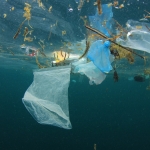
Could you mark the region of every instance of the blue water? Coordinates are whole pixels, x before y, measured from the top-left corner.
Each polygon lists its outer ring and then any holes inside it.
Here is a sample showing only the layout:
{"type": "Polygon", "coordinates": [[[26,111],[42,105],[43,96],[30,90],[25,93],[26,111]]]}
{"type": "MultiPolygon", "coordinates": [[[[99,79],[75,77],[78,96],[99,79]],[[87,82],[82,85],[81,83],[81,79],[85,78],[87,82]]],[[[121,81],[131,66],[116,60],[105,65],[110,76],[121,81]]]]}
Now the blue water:
{"type": "Polygon", "coordinates": [[[112,76],[108,76],[106,80],[101,85],[95,86],[90,86],[86,77],[83,78],[82,82],[78,82],[77,77],[71,76],[71,79],[77,79],[76,83],[71,83],[69,89],[69,102],[70,118],[73,128],[72,130],[66,130],[56,127],[38,124],[25,109],[21,99],[23,96],[25,91],[31,83],[33,78],[32,73],[27,73],[23,71],[10,70],[5,70],[1,69],[0,74],[1,74],[0,87],[1,90],[0,95],[1,106],[0,104],[0,134],[1,132],[0,141],[0,146],[2,150],[30,150],[34,149],[39,150],[43,149],[46,150],[52,149],[53,150],[58,150],[63,149],[68,150],[72,149],[77,150],[85,149],[89,150],[93,149],[93,145],[97,143],[97,149],[110,150],[114,149],[117,150],[131,150],[129,149],[148,150],[150,147],[150,131],[149,127],[150,121],[150,92],[144,89],[148,83],[146,82],[141,83],[135,82],[130,82],[125,78],[122,77],[118,83],[113,83],[112,76]]]}

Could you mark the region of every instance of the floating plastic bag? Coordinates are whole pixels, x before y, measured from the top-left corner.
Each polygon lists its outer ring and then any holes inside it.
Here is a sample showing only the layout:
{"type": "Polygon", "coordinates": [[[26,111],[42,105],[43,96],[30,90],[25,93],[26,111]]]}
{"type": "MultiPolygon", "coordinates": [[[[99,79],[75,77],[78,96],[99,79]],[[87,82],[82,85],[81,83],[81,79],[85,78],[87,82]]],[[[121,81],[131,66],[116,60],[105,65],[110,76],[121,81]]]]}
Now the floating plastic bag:
{"type": "Polygon", "coordinates": [[[90,81],[89,82],[90,86],[91,85],[94,83],[98,85],[99,84],[101,84],[106,77],[106,74],[100,71],[93,63],[94,62],[85,63],[85,60],[81,61],[81,60],[72,64],[74,67],[74,69],[72,71],[75,73],[79,73],[83,75],[84,74],[88,77],[90,81]]]}
{"type": "Polygon", "coordinates": [[[110,46],[110,42],[108,41],[107,41],[103,44],[101,40],[98,40],[92,44],[87,55],[88,59],[90,59],[98,69],[99,69],[104,73],[108,73],[111,69],[112,71],[112,68],[110,58],[110,51],[108,47],[110,46]]]}
{"type": "Polygon", "coordinates": [[[107,4],[103,4],[102,7],[102,12],[104,12],[100,15],[99,16],[98,12],[96,8],[96,14],[93,16],[89,16],[90,26],[91,26],[96,29],[100,31],[104,34],[109,37],[111,35],[108,33],[108,29],[110,32],[112,28],[112,24],[111,20],[113,16],[112,10],[112,6],[110,6],[107,4]]]}
{"type": "Polygon", "coordinates": [[[25,106],[29,112],[38,123],[52,125],[60,127],[67,129],[71,129],[72,127],[69,119],[68,102],[68,90],[70,79],[70,66],[67,66],[63,67],[55,67],[47,69],[38,70],[34,72],[34,80],[33,82],[27,90],[22,100],[25,106]]]}
{"type": "Polygon", "coordinates": [[[127,34],[127,38],[125,39],[118,38],[117,41],[120,44],[126,47],[132,48],[133,49],[140,50],[150,53],[150,31],[147,29],[150,28],[150,24],[149,23],[139,22],[138,21],[128,20],[127,25],[127,29],[129,32],[127,34]]]}

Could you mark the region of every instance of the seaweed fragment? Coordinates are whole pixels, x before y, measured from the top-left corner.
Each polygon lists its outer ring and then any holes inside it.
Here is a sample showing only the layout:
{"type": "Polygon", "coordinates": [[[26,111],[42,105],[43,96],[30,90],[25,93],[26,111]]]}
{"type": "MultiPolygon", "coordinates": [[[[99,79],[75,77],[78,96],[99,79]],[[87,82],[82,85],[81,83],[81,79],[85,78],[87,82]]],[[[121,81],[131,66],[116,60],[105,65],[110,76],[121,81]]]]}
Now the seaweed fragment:
{"type": "Polygon", "coordinates": [[[131,64],[134,63],[134,59],[132,53],[128,53],[126,56],[126,57],[130,64],[131,62],[131,64]]]}
{"type": "Polygon", "coordinates": [[[38,65],[39,69],[46,68],[47,68],[47,66],[41,65],[39,61],[38,62],[38,57],[36,55],[36,64],[38,65]]]}
{"type": "Polygon", "coordinates": [[[41,41],[37,43],[41,46],[43,52],[45,48],[44,41],[40,40],[41,41]]]}
{"type": "Polygon", "coordinates": [[[38,50],[42,56],[43,55],[45,58],[46,56],[46,54],[42,51],[39,49],[38,50]]]}
{"type": "Polygon", "coordinates": [[[148,30],[150,31],[150,28],[146,25],[145,25],[148,30]]]}
{"type": "Polygon", "coordinates": [[[125,51],[127,50],[117,45],[113,44],[111,44],[110,49],[111,55],[112,53],[115,57],[115,59],[120,59],[125,58],[130,62],[128,63],[132,63],[130,64],[134,63],[134,58],[132,54],[134,53],[132,53],[133,51],[132,52],[128,51],[125,51]]]}
{"type": "Polygon", "coordinates": [[[20,25],[16,33],[13,38],[16,39],[18,36],[24,23],[27,19],[25,19],[20,25]]]}
{"type": "Polygon", "coordinates": [[[101,0],[97,0],[98,13],[100,16],[102,13],[102,11],[101,0]]]}
{"type": "Polygon", "coordinates": [[[84,0],[81,0],[79,1],[78,10],[82,10],[81,9],[84,4],[84,0]]]}
{"type": "Polygon", "coordinates": [[[122,27],[123,26],[119,24],[118,21],[113,18],[112,18],[115,22],[120,30],[121,31],[126,32],[124,33],[128,33],[128,31],[122,27]]]}
{"type": "Polygon", "coordinates": [[[29,28],[25,27],[23,36],[25,36],[26,37],[29,32],[28,33],[28,29],[29,28]]]}
{"type": "Polygon", "coordinates": [[[34,39],[30,37],[26,37],[25,36],[24,41],[32,42],[33,40],[34,39]]]}
{"type": "Polygon", "coordinates": [[[87,53],[89,50],[90,46],[90,42],[88,41],[86,41],[86,48],[84,52],[79,58],[80,59],[84,57],[87,53]]]}
{"type": "Polygon", "coordinates": [[[20,25],[16,33],[13,38],[16,39],[18,36],[25,21],[28,20],[28,24],[30,27],[31,28],[32,28],[30,24],[29,25],[29,21],[31,18],[31,12],[30,14],[31,9],[31,5],[27,3],[25,3],[24,12],[23,17],[25,17],[25,19],[20,25]]]}
{"type": "Polygon", "coordinates": [[[114,82],[118,82],[119,78],[118,74],[116,70],[116,67],[114,67],[114,72],[113,76],[114,82]]]}
{"type": "Polygon", "coordinates": [[[14,52],[7,47],[7,48],[12,55],[14,56],[15,55],[14,52]]]}

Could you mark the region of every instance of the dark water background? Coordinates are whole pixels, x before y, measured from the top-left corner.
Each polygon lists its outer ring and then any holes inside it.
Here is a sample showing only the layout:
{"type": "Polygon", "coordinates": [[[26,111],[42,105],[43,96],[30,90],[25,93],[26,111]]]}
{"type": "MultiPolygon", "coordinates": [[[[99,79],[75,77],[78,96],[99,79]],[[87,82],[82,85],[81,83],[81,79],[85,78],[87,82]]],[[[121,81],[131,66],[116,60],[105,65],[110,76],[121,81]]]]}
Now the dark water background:
{"type": "MultiPolygon", "coordinates": [[[[148,81],[141,83],[129,81],[124,77],[120,77],[120,81],[118,83],[114,83],[110,75],[101,85],[95,86],[90,86],[86,77],[83,79],[82,83],[78,82],[71,82],[69,89],[69,101],[70,117],[73,129],[67,130],[51,126],[43,125],[38,124],[31,116],[25,108],[21,100],[26,90],[33,80],[32,72],[27,74],[23,71],[20,72],[15,70],[5,70],[1,69],[0,74],[1,75],[0,82],[0,123],[0,149],[3,150],[75,150],[92,150],[94,143],[97,144],[97,150],[150,150],[150,144],[150,91],[144,90],[148,84],[148,81]]],[[[71,77],[71,80],[76,78],[71,77]]]]}

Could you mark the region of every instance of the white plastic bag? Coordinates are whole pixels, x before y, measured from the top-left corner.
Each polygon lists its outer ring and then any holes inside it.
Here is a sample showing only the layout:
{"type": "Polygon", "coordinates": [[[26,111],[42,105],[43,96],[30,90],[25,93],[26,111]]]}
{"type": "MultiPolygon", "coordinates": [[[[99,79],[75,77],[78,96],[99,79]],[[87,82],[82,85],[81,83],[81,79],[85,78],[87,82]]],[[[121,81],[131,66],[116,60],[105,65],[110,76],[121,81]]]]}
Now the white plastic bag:
{"type": "Polygon", "coordinates": [[[22,100],[25,106],[29,112],[38,123],[52,125],[60,127],[67,129],[71,129],[72,127],[69,119],[68,96],[68,90],[70,79],[70,66],[67,66],[63,67],[56,67],[45,69],[41,69],[34,72],[34,80],[33,82],[27,90],[22,100]]]}

